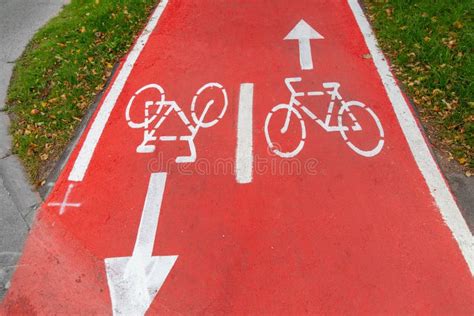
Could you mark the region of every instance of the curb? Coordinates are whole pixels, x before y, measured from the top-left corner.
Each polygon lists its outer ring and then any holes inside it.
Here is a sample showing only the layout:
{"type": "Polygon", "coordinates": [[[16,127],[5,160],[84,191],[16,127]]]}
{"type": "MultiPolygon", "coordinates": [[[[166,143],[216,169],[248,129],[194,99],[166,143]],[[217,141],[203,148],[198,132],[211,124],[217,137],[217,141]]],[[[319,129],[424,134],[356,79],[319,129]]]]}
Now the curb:
{"type": "Polygon", "coordinates": [[[5,103],[8,87],[14,68],[16,59],[19,58],[37,30],[60,12],[63,6],[69,3],[69,0],[55,0],[34,2],[26,0],[19,0],[15,1],[4,1],[0,3],[0,29],[2,29],[2,36],[0,40],[0,228],[0,302],[9,286],[9,280],[15,269],[23,248],[23,244],[28,234],[35,217],[36,211],[41,202],[40,196],[30,183],[21,162],[12,152],[12,139],[9,132],[10,122],[5,103]]]}

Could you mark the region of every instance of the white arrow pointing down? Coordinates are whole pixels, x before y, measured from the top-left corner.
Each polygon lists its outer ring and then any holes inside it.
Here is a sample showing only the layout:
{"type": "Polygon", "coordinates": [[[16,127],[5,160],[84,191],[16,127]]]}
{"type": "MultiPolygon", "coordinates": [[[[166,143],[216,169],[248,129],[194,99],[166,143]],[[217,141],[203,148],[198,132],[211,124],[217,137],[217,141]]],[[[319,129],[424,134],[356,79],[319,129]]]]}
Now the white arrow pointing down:
{"type": "Polygon", "coordinates": [[[152,253],[157,229],[163,195],[166,179],[166,173],[154,173],[151,176],[135,245],[132,256],[128,257],[106,258],[105,263],[106,271],[114,315],[144,315],[162,286],[179,256],[156,256],[152,257],[152,253]]]}
{"type": "Polygon", "coordinates": [[[313,65],[311,48],[310,39],[324,39],[324,37],[314,29],[307,23],[302,19],[301,19],[293,29],[289,33],[283,40],[298,40],[299,44],[299,49],[300,65],[302,70],[309,70],[313,69],[313,65]]]}

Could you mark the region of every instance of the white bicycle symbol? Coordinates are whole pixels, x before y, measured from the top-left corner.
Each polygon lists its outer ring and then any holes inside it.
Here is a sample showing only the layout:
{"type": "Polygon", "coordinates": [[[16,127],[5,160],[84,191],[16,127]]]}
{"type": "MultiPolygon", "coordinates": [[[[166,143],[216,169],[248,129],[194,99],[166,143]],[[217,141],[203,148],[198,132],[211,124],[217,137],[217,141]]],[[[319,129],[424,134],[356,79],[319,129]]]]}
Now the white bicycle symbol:
{"type": "Polygon", "coordinates": [[[365,157],[372,157],[378,154],[382,150],[384,142],[384,132],[380,121],[372,109],[361,102],[357,101],[344,101],[338,90],[339,90],[340,84],[336,82],[329,82],[323,83],[323,88],[330,89],[325,92],[331,96],[325,120],[321,120],[310,110],[296,98],[306,96],[322,96],[326,93],[322,91],[296,92],[291,83],[302,81],[300,77],[294,78],[286,78],[285,83],[291,93],[290,101],[286,104],[280,104],[273,107],[266,117],[264,130],[267,143],[271,151],[283,158],[290,158],[295,156],[301,151],[304,146],[306,138],[306,129],[302,114],[305,114],[316,123],[320,125],[326,132],[340,132],[343,139],[350,148],[358,154],[365,157]],[[357,107],[365,110],[374,121],[378,131],[377,137],[378,141],[374,148],[368,149],[362,149],[355,145],[349,138],[347,131],[363,131],[362,127],[350,109],[357,107]],[[301,137],[296,148],[288,150],[282,150],[276,142],[272,141],[269,130],[269,126],[272,119],[277,111],[283,111],[286,118],[280,131],[283,135],[288,131],[291,119],[293,114],[298,119],[300,124],[292,124],[292,127],[299,128],[299,132],[295,133],[301,137]],[[336,101],[340,103],[337,120],[337,126],[330,126],[330,121],[335,114],[333,112],[336,101]],[[352,123],[351,126],[344,126],[343,119],[346,115],[352,123]]]}
{"type": "Polygon", "coordinates": [[[136,150],[139,153],[153,153],[156,149],[156,145],[151,143],[158,139],[161,141],[188,141],[190,152],[190,156],[180,156],[175,159],[176,163],[195,162],[197,155],[194,140],[200,128],[208,128],[214,126],[224,115],[226,111],[228,103],[228,99],[226,91],[220,83],[208,83],[201,87],[194,96],[191,103],[191,116],[195,124],[194,127],[179,106],[175,101],[166,101],[164,89],[159,84],[150,84],[143,87],[136,92],[131,98],[127,106],[125,115],[129,126],[134,129],[143,128],[144,130],[143,141],[138,146],[136,150]],[[223,106],[217,117],[212,120],[205,121],[206,116],[211,107],[215,103],[214,99],[208,101],[201,113],[198,116],[196,105],[199,95],[207,89],[217,89],[221,92],[223,99],[223,106]],[[164,122],[173,111],[177,113],[178,116],[190,132],[190,135],[181,136],[173,135],[163,135],[158,138],[155,134],[164,122]],[[150,89],[158,92],[159,96],[153,100],[148,100],[144,102],[144,120],[137,122],[132,120],[131,114],[135,99],[142,93],[150,89]],[[156,111],[151,111],[152,106],[157,106],[156,111]]]}

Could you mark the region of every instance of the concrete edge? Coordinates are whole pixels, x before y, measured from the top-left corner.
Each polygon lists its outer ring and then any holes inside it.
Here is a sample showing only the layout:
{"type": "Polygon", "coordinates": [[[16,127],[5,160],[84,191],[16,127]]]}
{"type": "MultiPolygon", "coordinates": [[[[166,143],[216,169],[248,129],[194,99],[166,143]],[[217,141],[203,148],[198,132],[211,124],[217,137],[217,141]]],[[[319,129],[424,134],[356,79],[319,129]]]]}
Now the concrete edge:
{"type": "Polygon", "coordinates": [[[398,84],[407,99],[425,139],[425,140],[428,145],[429,150],[450,190],[463,216],[470,231],[474,235],[474,177],[468,177],[462,172],[458,170],[462,168],[454,161],[448,161],[443,155],[440,149],[439,149],[430,141],[429,134],[421,119],[419,111],[414,104],[404,85],[398,82],[398,84]]]}
{"type": "MultiPolygon", "coordinates": [[[[12,79],[15,74],[17,60],[23,56],[34,35],[52,19],[60,13],[65,5],[69,4],[69,0],[57,1],[49,3],[41,3],[41,10],[36,11],[17,16],[19,10],[24,10],[28,3],[22,1],[18,3],[17,11],[7,7],[7,14],[20,21],[18,25],[13,24],[11,29],[6,29],[7,34],[13,35],[18,41],[15,45],[4,47],[5,59],[0,60],[0,189],[0,303],[9,288],[10,280],[15,270],[26,240],[33,224],[37,209],[42,201],[40,196],[31,183],[23,165],[19,158],[14,154],[12,137],[10,133],[11,123],[11,118],[7,104],[8,94],[12,79]],[[21,20],[27,16],[28,20],[21,20]]],[[[7,35],[6,40],[12,40],[7,35]]],[[[4,46],[8,43],[2,40],[4,46]]],[[[15,8],[17,4],[11,3],[15,8]]]]}

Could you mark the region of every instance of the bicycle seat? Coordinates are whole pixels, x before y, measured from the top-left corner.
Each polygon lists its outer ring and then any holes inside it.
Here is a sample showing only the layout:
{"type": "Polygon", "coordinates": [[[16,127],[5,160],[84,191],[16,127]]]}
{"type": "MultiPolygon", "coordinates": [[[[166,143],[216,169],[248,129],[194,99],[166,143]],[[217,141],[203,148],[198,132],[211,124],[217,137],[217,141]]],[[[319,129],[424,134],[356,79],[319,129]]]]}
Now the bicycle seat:
{"type": "Polygon", "coordinates": [[[323,83],[323,87],[329,89],[338,89],[340,86],[340,84],[336,82],[325,82],[327,83],[323,83]]]}

